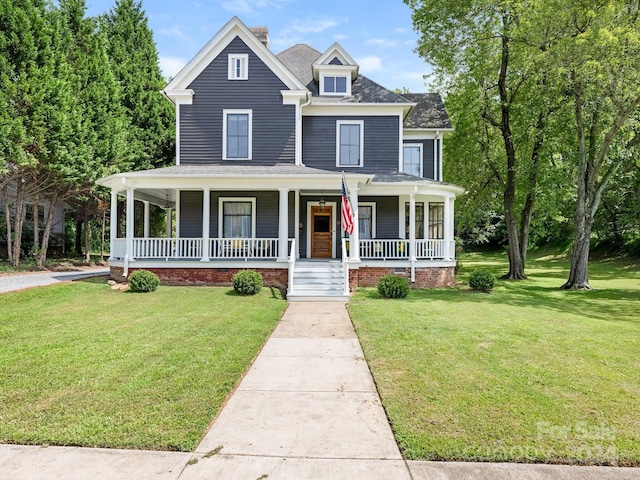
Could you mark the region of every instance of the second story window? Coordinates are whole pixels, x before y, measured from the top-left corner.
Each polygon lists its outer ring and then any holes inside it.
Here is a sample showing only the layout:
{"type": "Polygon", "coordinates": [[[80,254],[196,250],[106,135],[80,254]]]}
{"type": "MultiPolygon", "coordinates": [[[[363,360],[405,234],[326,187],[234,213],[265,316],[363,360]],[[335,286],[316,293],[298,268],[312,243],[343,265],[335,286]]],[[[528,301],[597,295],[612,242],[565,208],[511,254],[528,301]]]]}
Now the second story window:
{"type": "Polygon", "coordinates": [[[248,80],[248,54],[228,54],[228,80],[248,80]]]}
{"type": "Polygon", "coordinates": [[[350,94],[350,85],[349,80],[347,76],[340,76],[322,75],[320,85],[321,89],[320,94],[323,95],[328,95],[345,96],[350,94]]]}
{"type": "Polygon", "coordinates": [[[337,137],[336,141],[337,149],[337,157],[336,166],[341,167],[359,167],[363,166],[364,139],[364,121],[337,121],[337,137]]]}
{"type": "Polygon", "coordinates": [[[252,110],[223,110],[223,159],[228,160],[251,160],[252,154],[252,110]]]}
{"type": "Polygon", "coordinates": [[[420,144],[404,144],[403,149],[403,173],[418,176],[422,176],[422,148],[420,144]]]}

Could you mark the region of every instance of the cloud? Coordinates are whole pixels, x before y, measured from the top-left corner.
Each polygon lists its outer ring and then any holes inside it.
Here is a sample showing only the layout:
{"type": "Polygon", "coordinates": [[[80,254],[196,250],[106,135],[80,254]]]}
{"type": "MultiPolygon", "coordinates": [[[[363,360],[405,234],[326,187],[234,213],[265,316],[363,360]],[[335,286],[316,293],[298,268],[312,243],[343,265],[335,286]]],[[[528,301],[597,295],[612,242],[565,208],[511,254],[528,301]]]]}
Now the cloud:
{"type": "Polygon", "coordinates": [[[285,3],[287,3],[291,0],[229,0],[221,2],[221,7],[225,10],[236,15],[254,15],[258,13],[258,11],[268,8],[277,9],[281,9],[285,3]]]}
{"type": "Polygon", "coordinates": [[[288,25],[278,32],[272,37],[270,42],[273,47],[280,48],[287,48],[295,44],[309,42],[309,35],[313,34],[317,34],[329,29],[337,27],[342,23],[348,21],[348,19],[341,20],[333,17],[322,16],[310,18],[293,19],[288,25]]]}
{"type": "Polygon", "coordinates": [[[343,34],[337,34],[333,36],[333,39],[337,41],[341,41],[347,39],[348,37],[347,35],[343,34]]]}
{"type": "Polygon", "coordinates": [[[382,38],[374,38],[364,41],[365,45],[372,45],[384,47],[395,47],[399,45],[398,41],[382,38]]]}
{"type": "Polygon", "coordinates": [[[370,55],[372,56],[363,57],[356,60],[361,69],[367,73],[374,72],[382,69],[382,61],[380,57],[374,55],[370,55]]]}
{"type": "Polygon", "coordinates": [[[176,26],[172,26],[168,28],[159,29],[159,33],[163,35],[170,36],[181,39],[189,38],[189,36],[183,32],[176,26]]]}
{"type": "Polygon", "coordinates": [[[164,57],[160,56],[159,61],[160,67],[163,74],[166,78],[170,78],[175,77],[186,64],[188,62],[183,58],[166,56],[164,57]]]}
{"type": "Polygon", "coordinates": [[[336,26],[340,25],[340,21],[336,19],[328,17],[318,18],[298,19],[293,21],[289,28],[299,33],[319,33],[336,26]]]}
{"type": "Polygon", "coordinates": [[[395,33],[402,35],[407,34],[405,33],[409,32],[409,29],[403,27],[399,27],[399,28],[394,29],[395,33]]]}

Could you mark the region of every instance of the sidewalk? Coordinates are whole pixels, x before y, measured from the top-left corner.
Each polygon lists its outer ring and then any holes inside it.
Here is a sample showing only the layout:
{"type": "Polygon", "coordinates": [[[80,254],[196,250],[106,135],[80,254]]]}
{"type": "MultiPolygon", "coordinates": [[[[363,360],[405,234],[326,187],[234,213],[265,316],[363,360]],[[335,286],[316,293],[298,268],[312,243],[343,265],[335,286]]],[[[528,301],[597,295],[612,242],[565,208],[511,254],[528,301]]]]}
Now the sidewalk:
{"type": "Polygon", "coordinates": [[[63,447],[37,447],[0,445],[0,480],[113,480],[304,479],[354,480],[358,479],[471,480],[640,480],[640,469],[538,465],[440,462],[405,462],[400,455],[344,304],[343,303],[292,303],[252,366],[194,453],[132,451],[63,447]]]}

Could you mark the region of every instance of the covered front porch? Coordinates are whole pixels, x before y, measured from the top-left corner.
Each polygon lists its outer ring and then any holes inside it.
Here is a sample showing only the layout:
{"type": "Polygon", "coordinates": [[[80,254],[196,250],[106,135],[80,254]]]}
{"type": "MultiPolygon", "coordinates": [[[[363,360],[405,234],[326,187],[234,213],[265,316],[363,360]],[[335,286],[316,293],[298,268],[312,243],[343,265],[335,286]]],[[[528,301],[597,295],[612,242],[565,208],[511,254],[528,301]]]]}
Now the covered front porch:
{"type": "Polygon", "coordinates": [[[172,270],[172,278],[177,278],[177,270],[189,271],[189,278],[205,278],[195,283],[229,283],[230,275],[212,276],[202,270],[213,269],[222,274],[248,268],[276,272],[277,282],[289,287],[296,262],[301,259],[330,260],[343,262],[346,280],[351,270],[352,286],[364,283],[352,272],[364,269],[388,270],[398,273],[403,269],[414,283],[421,269],[451,267],[455,266],[455,245],[453,239],[453,204],[456,192],[434,181],[418,185],[399,182],[376,182],[374,174],[349,174],[345,176],[354,218],[354,232],[350,235],[345,234],[341,224],[341,173],[288,165],[275,167],[246,167],[246,171],[230,173],[223,167],[177,167],[115,175],[102,180],[101,184],[111,188],[112,211],[116,211],[119,197],[125,197],[125,226],[122,237],[117,235],[118,228],[111,228],[111,246],[109,262],[113,272],[126,277],[131,269],[172,270]],[[151,237],[149,225],[149,205],[157,205],[166,211],[165,237],[151,237]],[[144,208],[142,236],[135,236],[134,204],[142,201],[144,208]]]}

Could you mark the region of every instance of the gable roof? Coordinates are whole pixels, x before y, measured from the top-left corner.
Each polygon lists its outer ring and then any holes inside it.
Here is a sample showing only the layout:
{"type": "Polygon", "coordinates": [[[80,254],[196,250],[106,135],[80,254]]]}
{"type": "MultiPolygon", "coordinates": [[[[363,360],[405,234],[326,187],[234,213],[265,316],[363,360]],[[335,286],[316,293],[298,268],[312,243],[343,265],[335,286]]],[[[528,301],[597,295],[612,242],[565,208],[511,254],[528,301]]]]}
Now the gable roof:
{"type": "Polygon", "coordinates": [[[238,17],[233,17],[168,84],[165,88],[164,92],[186,90],[193,80],[201,74],[204,70],[224,49],[235,37],[239,37],[274,73],[289,89],[298,90],[305,90],[304,86],[296,76],[282,64],[282,63],[256,36],[238,17]]]}
{"type": "MultiPolygon", "coordinates": [[[[382,86],[365,76],[359,74],[352,86],[352,97],[320,97],[318,86],[314,79],[312,66],[317,63],[323,54],[306,44],[297,44],[281,52],[277,56],[282,62],[312,94],[314,103],[385,103],[408,104],[412,101],[382,86]]],[[[328,55],[328,60],[332,60],[334,56],[328,55]]],[[[328,52],[334,51],[330,48],[328,52]]]]}
{"type": "Polygon", "coordinates": [[[402,95],[409,101],[416,103],[416,105],[404,121],[404,129],[452,129],[451,123],[445,109],[442,99],[438,93],[408,93],[402,95]]]}

